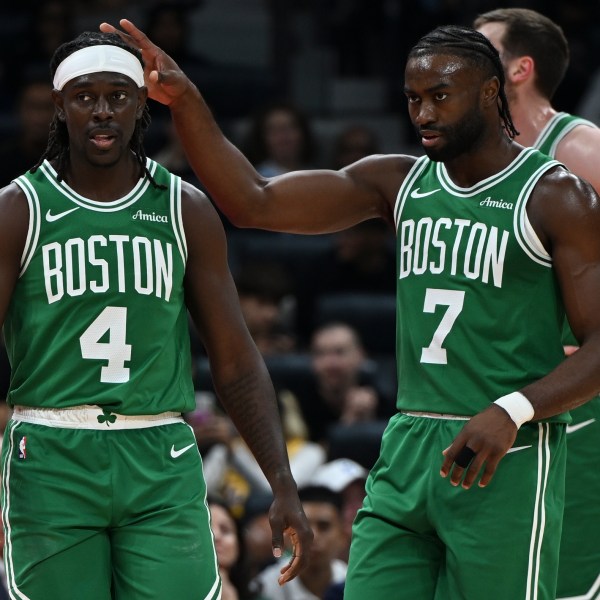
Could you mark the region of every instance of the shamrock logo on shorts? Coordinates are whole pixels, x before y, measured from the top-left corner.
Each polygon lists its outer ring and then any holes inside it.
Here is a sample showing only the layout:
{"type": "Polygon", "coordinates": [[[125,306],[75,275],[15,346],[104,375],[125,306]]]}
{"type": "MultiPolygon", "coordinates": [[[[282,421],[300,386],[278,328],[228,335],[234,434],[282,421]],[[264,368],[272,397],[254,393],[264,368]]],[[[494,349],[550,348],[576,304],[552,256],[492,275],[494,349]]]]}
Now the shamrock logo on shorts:
{"type": "Polygon", "coordinates": [[[109,427],[112,422],[113,424],[116,420],[116,415],[111,413],[112,412],[106,409],[103,409],[103,414],[98,416],[97,419],[99,423],[105,423],[109,427]]]}

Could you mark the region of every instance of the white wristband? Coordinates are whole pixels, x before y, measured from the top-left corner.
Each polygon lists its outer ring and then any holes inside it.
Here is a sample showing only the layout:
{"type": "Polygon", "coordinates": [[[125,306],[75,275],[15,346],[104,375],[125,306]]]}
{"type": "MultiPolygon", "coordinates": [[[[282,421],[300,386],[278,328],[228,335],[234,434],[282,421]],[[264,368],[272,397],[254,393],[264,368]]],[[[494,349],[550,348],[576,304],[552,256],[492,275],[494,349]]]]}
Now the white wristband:
{"type": "Polygon", "coordinates": [[[497,399],[494,403],[504,409],[519,429],[523,423],[530,421],[533,417],[535,412],[533,407],[529,400],[520,392],[514,392],[497,399]]]}

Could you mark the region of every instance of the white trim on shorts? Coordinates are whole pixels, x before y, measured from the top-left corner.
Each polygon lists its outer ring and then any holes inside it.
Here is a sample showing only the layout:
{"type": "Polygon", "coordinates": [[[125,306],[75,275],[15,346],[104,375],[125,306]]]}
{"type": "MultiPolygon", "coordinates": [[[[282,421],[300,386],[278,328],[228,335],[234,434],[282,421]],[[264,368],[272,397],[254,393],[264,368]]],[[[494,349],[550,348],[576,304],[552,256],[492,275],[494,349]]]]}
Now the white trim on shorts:
{"type": "Polygon", "coordinates": [[[421,411],[408,411],[402,410],[399,412],[408,416],[424,418],[438,419],[449,420],[461,420],[467,421],[471,419],[471,416],[458,415],[442,413],[438,413],[421,411]]]}
{"type": "Polygon", "coordinates": [[[106,414],[100,406],[86,405],[60,409],[17,406],[13,408],[12,420],[18,422],[24,422],[52,427],[61,428],[104,430],[138,429],[185,422],[180,412],[165,412],[153,415],[124,415],[111,412],[106,414]],[[115,417],[114,421],[110,421],[107,417],[115,417]],[[103,417],[102,422],[97,419],[103,417]]]}

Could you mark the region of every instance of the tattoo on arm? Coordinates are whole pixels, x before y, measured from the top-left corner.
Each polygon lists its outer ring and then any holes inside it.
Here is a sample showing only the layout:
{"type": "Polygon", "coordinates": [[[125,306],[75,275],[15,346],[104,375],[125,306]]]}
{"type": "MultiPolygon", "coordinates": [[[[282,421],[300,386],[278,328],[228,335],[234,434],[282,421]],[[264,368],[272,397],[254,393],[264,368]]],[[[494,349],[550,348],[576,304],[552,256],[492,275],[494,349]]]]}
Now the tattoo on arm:
{"type": "Polygon", "coordinates": [[[248,445],[265,474],[278,470],[283,467],[288,468],[286,451],[281,430],[280,418],[272,386],[267,378],[259,372],[250,371],[242,375],[220,387],[221,400],[236,427],[248,445]]]}

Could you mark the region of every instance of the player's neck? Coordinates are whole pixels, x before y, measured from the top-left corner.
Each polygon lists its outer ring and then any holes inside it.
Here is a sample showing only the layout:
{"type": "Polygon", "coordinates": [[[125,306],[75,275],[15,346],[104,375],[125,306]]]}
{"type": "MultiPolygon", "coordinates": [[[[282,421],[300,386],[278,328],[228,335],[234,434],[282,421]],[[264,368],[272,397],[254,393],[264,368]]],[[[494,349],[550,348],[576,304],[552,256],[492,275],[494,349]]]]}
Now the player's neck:
{"type": "Polygon", "coordinates": [[[548,100],[538,95],[524,95],[512,99],[510,109],[515,127],[519,131],[519,135],[514,140],[524,146],[529,146],[533,145],[548,122],[557,112],[551,105],[548,100]]]}
{"type": "Polygon", "coordinates": [[[105,202],[113,201],[123,197],[130,192],[139,180],[141,168],[132,155],[114,165],[104,168],[96,166],[84,160],[73,160],[72,154],[66,170],[65,182],[76,192],[86,198],[94,201],[105,202]]]}

